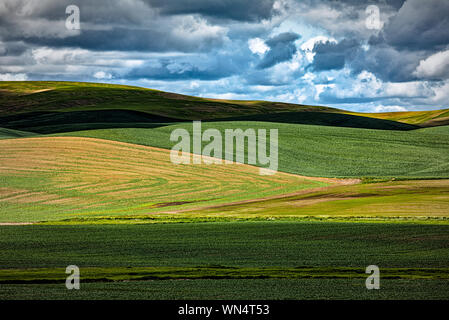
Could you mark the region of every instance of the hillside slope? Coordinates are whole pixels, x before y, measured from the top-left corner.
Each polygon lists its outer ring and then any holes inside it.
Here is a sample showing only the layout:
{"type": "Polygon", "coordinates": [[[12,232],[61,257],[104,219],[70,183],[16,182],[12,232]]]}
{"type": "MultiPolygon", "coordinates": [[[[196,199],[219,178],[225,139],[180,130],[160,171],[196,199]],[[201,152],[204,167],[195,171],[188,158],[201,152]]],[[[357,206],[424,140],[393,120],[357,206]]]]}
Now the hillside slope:
{"type": "Polygon", "coordinates": [[[334,108],[263,101],[245,101],[210,99],[194,97],[138,87],[108,84],[69,82],[31,81],[4,82],[0,83],[0,126],[12,129],[44,133],[65,132],[85,129],[116,128],[128,127],[132,122],[138,127],[147,127],[149,123],[166,123],[190,120],[250,120],[320,125],[392,130],[410,130],[425,126],[445,125],[449,116],[449,110],[396,113],[368,114],[350,112],[334,108]],[[86,126],[87,121],[90,125],[86,126]]]}
{"type": "Polygon", "coordinates": [[[35,112],[57,112],[97,110],[113,110],[118,109],[144,112],[153,115],[184,120],[190,120],[194,119],[201,120],[253,114],[261,114],[269,112],[296,111],[332,111],[337,110],[331,108],[262,101],[242,101],[207,99],[171,93],[138,87],[119,85],[92,83],[40,81],[1,81],[0,86],[0,112],[2,116],[35,112]]]}
{"type": "Polygon", "coordinates": [[[36,136],[36,134],[24,131],[15,130],[3,128],[0,127],[0,139],[19,138],[23,137],[27,137],[36,136]]]}
{"type": "Polygon", "coordinates": [[[441,110],[417,111],[398,112],[378,113],[350,113],[350,114],[369,117],[380,119],[395,121],[409,124],[414,125],[418,125],[422,127],[431,127],[438,126],[449,125],[449,109],[443,109],[441,110]]]}
{"type": "Polygon", "coordinates": [[[334,182],[323,179],[312,179],[286,174],[279,172],[271,176],[261,176],[257,167],[237,164],[219,165],[175,165],[170,162],[169,150],[141,146],[97,139],[62,137],[38,137],[0,140],[0,222],[24,222],[110,215],[143,214],[147,215],[171,207],[183,207],[200,204],[225,203],[292,192],[305,189],[324,186],[334,182]]]}
{"type": "MultiPolygon", "coordinates": [[[[449,140],[446,133],[448,127],[429,128],[410,131],[394,131],[331,127],[327,126],[247,121],[202,122],[202,130],[211,128],[220,130],[223,138],[225,129],[277,129],[279,134],[279,170],[285,172],[308,176],[320,177],[357,178],[367,177],[380,178],[449,178],[449,140]]],[[[170,149],[174,146],[175,142],[170,142],[170,133],[180,127],[192,132],[192,123],[179,123],[152,128],[132,128],[89,130],[54,134],[61,136],[74,136],[98,138],[170,149]]],[[[208,143],[203,142],[203,147],[208,143]]]]}
{"type": "Polygon", "coordinates": [[[432,119],[445,118],[445,110],[407,114],[407,119],[403,113],[378,114],[379,117],[390,118],[416,123],[409,124],[391,120],[371,118],[336,109],[257,101],[232,101],[196,98],[136,87],[102,84],[62,82],[0,82],[0,134],[0,138],[9,138],[31,136],[37,134],[48,134],[97,138],[170,149],[174,145],[169,139],[171,131],[180,127],[190,130],[191,124],[190,119],[207,119],[202,128],[217,128],[223,132],[226,128],[279,129],[279,170],[300,175],[320,177],[419,178],[449,178],[449,146],[444,127],[415,130],[432,119]]]}

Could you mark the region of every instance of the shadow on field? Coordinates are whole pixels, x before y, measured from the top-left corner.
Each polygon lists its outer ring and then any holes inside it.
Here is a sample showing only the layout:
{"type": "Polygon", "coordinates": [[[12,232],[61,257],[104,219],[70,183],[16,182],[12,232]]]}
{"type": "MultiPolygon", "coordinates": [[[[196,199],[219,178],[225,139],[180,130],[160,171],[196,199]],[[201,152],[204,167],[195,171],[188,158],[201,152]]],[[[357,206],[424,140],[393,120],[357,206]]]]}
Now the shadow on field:
{"type": "Polygon", "coordinates": [[[0,127],[43,134],[59,133],[84,130],[122,128],[154,128],[170,124],[170,123],[183,121],[177,119],[160,116],[132,110],[93,110],[89,111],[53,112],[37,112],[25,113],[4,117],[0,117],[0,127]]]}
{"type": "Polygon", "coordinates": [[[272,122],[298,124],[328,126],[343,127],[386,130],[399,130],[404,131],[417,129],[422,127],[414,125],[393,121],[346,114],[325,112],[281,112],[277,113],[273,113],[227,118],[214,121],[253,121],[272,122]]]}
{"type": "MultiPolygon", "coordinates": [[[[154,128],[191,120],[173,118],[132,110],[111,109],[107,110],[74,111],[66,112],[37,112],[23,113],[4,117],[0,117],[0,127],[42,134],[60,133],[84,130],[124,128],[154,128]]],[[[355,128],[404,131],[418,129],[419,126],[387,120],[345,114],[326,112],[314,112],[305,111],[301,112],[282,112],[207,120],[203,122],[228,121],[255,121],[283,123],[313,125],[355,128]]]]}

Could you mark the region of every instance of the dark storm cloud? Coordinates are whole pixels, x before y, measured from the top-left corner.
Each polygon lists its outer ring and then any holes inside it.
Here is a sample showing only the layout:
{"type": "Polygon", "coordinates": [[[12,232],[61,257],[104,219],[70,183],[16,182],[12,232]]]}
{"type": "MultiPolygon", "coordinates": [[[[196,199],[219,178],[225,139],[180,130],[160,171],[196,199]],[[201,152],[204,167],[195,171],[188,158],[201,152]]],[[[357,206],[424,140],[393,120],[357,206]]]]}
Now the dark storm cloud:
{"type": "Polygon", "coordinates": [[[285,32],[287,33],[282,33],[270,39],[265,42],[270,49],[259,64],[258,63],[258,68],[263,69],[271,67],[277,64],[277,63],[290,60],[293,56],[296,53],[297,49],[294,42],[301,37],[297,34],[290,32],[285,32]]]}
{"type": "Polygon", "coordinates": [[[311,1],[313,4],[313,2],[317,3],[330,5],[332,7],[350,6],[351,7],[365,8],[369,5],[388,6],[389,6],[396,9],[397,10],[402,7],[402,6],[406,0],[367,0],[363,1],[357,0],[322,0],[320,1],[311,1]]]}
{"type": "Polygon", "coordinates": [[[131,51],[160,52],[174,51],[187,52],[208,51],[213,48],[222,44],[222,38],[212,35],[208,37],[204,36],[196,40],[170,34],[169,32],[163,30],[153,29],[138,29],[115,27],[109,30],[83,30],[81,34],[65,38],[43,37],[30,36],[23,39],[30,44],[57,47],[77,47],[90,50],[104,50],[131,51]]]}
{"type": "Polygon", "coordinates": [[[358,57],[352,61],[351,66],[356,73],[366,70],[371,72],[381,79],[385,81],[400,82],[417,80],[414,72],[420,61],[426,57],[427,55],[425,51],[407,51],[403,50],[399,51],[392,47],[383,44],[372,46],[367,52],[361,51],[358,57]]]}
{"type": "Polygon", "coordinates": [[[255,22],[272,17],[277,12],[273,8],[274,0],[247,1],[233,0],[196,0],[186,1],[164,0],[128,1],[108,0],[106,6],[104,1],[70,0],[53,1],[49,0],[3,0],[6,4],[0,10],[0,41],[23,41],[36,46],[75,47],[92,50],[105,50],[167,52],[171,51],[186,52],[208,51],[223,44],[226,37],[226,29],[219,26],[226,25],[228,20],[236,20],[240,22],[255,22]],[[80,8],[81,24],[80,34],[65,30],[66,7],[71,4],[75,4],[80,8]]]}
{"type": "Polygon", "coordinates": [[[191,80],[195,79],[200,80],[215,80],[230,76],[236,71],[229,68],[223,68],[219,65],[206,67],[199,66],[188,62],[179,62],[167,60],[162,60],[155,63],[148,63],[143,66],[132,70],[127,74],[127,78],[132,79],[141,79],[164,80],[191,80]]]}
{"type": "Polygon", "coordinates": [[[314,71],[337,70],[349,65],[355,73],[365,70],[373,73],[384,81],[409,81],[416,80],[415,71],[421,60],[429,56],[445,49],[449,42],[449,0],[430,0],[426,1],[418,0],[383,0],[362,1],[354,0],[323,0],[310,2],[308,6],[318,8],[322,6],[337,9],[339,14],[335,21],[326,25],[331,34],[335,34],[335,30],[344,30],[344,33],[337,33],[341,39],[336,43],[329,42],[317,44],[314,49],[316,53],[312,66],[314,71]],[[379,5],[381,16],[390,16],[382,30],[376,35],[370,35],[366,33],[348,30],[339,26],[345,26],[352,21],[356,24],[357,20],[364,17],[364,9],[370,4],[379,5]],[[362,45],[368,42],[369,50],[362,50],[362,45]],[[346,39],[357,39],[351,42],[346,39]]]}
{"type": "Polygon", "coordinates": [[[313,61],[312,68],[317,71],[329,70],[336,69],[342,69],[345,65],[346,61],[352,59],[356,56],[357,52],[360,48],[360,44],[358,41],[354,40],[343,39],[343,40],[337,43],[328,41],[324,43],[320,42],[315,45],[313,51],[315,52],[315,56],[313,61]]]}
{"type": "Polygon", "coordinates": [[[421,60],[446,48],[449,43],[449,1],[441,0],[430,0],[426,1],[416,0],[407,0],[399,10],[387,23],[381,32],[377,36],[373,36],[368,40],[369,51],[359,51],[351,62],[351,66],[356,73],[365,70],[370,71],[384,81],[402,82],[417,80],[415,71],[421,60]]]}
{"type": "Polygon", "coordinates": [[[18,41],[14,41],[12,42],[4,42],[0,44],[0,56],[7,56],[5,55],[14,56],[18,56],[25,52],[27,50],[27,46],[22,42],[18,41]]]}
{"type": "Polygon", "coordinates": [[[261,0],[253,1],[231,0],[192,0],[188,1],[170,0],[146,0],[145,2],[149,4],[152,7],[159,9],[161,14],[169,15],[176,14],[198,14],[210,17],[225,19],[229,19],[241,21],[258,21],[271,18],[277,12],[273,8],[274,0],[261,0]]]}
{"type": "Polygon", "coordinates": [[[171,80],[217,80],[237,74],[242,74],[248,69],[250,62],[254,57],[250,54],[248,49],[242,45],[235,45],[231,54],[228,52],[216,52],[209,54],[197,54],[180,57],[174,57],[154,59],[148,61],[142,66],[133,69],[127,74],[127,78],[136,79],[171,80]]]}
{"type": "Polygon", "coordinates": [[[345,17],[350,17],[348,7],[353,8],[354,13],[356,8],[362,9],[370,4],[377,4],[381,9],[381,15],[385,13],[382,8],[386,5],[395,8],[382,30],[377,34],[365,39],[359,35],[357,40],[346,40],[350,37],[356,36],[356,33],[350,33],[337,43],[329,42],[316,44],[314,49],[315,55],[311,68],[316,71],[337,70],[347,66],[356,74],[365,70],[371,72],[383,81],[400,82],[417,80],[415,71],[421,61],[429,56],[445,49],[449,43],[449,0],[430,0],[426,1],[418,0],[396,1],[371,1],[362,3],[354,0],[336,1],[324,1],[320,4],[326,3],[333,8],[340,8],[345,17]],[[368,50],[361,49],[364,42],[369,45],[368,50]]]}
{"type": "Polygon", "coordinates": [[[449,1],[445,0],[408,0],[386,26],[383,32],[384,39],[388,44],[398,48],[404,48],[408,50],[413,49],[433,49],[445,46],[449,43],[449,1]]]}
{"type": "Polygon", "coordinates": [[[373,1],[376,2],[380,2],[380,3],[384,2],[388,5],[398,10],[402,7],[406,0],[388,0],[384,1],[373,1]]]}
{"type": "Polygon", "coordinates": [[[75,1],[76,5],[80,7],[81,28],[78,32],[65,29],[66,7],[74,1],[45,1],[5,0],[4,8],[0,7],[0,41],[20,41],[38,46],[65,47],[76,47],[92,50],[108,50],[131,51],[160,52],[177,51],[181,52],[208,51],[215,47],[221,46],[226,37],[226,29],[216,25],[212,25],[205,19],[200,16],[161,16],[157,10],[140,1],[125,1],[114,0],[108,1],[108,5],[100,5],[96,2],[81,0],[75,1]]]}

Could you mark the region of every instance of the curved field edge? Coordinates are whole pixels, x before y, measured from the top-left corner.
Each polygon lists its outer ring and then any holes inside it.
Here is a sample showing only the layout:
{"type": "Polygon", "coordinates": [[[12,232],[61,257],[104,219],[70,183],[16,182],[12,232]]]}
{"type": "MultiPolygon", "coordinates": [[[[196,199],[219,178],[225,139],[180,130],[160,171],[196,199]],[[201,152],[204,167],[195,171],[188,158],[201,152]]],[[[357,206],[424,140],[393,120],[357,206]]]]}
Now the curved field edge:
{"type": "MultiPolygon", "coordinates": [[[[279,171],[312,177],[349,178],[388,178],[415,179],[449,178],[449,151],[448,127],[441,127],[411,131],[391,131],[290,124],[264,122],[239,121],[235,122],[212,122],[202,123],[202,130],[217,129],[221,132],[224,141],[225,129],[263,129],[267,130],[278,129],[279,171]]],[[[170,136],[173,130],[182,128],[192,133],[192,123],[179,123],[155,128],[129,128],[89,130],[56,134],[55,136],[68,136],[91,137],[170,149],[174,146],[175,142],[170,142],[170,136]]],[[[208,143],[203,142],[203,147],[208,143]]]]}
{"type": "Polygon", "coordinates": [[[356,220],[367,221],[371,219],[375,221],[420,222],[434,222],[447,223],[449,216],[449,180],[427,180],[393,181],[381,183],[375,183],[328,187],[315,191],[305,192],[294,195],[288,195],[250,201],[243,203],[218,205],[200,208],[170,211],[158,215],[165,218],[212,218],[270,219],[279,218],[289,219],[293,218],[319,220],[334,220],[351,221],[356,220]]]}
{"type": "Polygon", "coordinates": [[[75,225],[80,224],[139,224],[204,222],[267,221],[328,222],[364,223],[436,224],[449,225],[449,180],[413,180],[411,181],[393,181],[378,183],[347,185],[337,185],[315,189],[302,190],[294,194],[277,195],[259,199],[253,199],[244,201],[206,206],[200,204],[196,207],[180,209],[174,208],[168,208],[163,212],[147,215],[104,216],[68,219],[40,223],[45,224],[75,225]]]}
{"type": "Polygon", "coordinates": [[[0,201],[1,223],[41,222],[66,224],[91,223],[152,223],[230,221],[252,221],[278,219],[286,220],[317,221],[430,223],[447,224],[449,180],[395,181],[323,188],[327,184],[338,184],[348,180],[306,178],[279,172],[275,177],[263,177],[258,175],[257,168],[245,165],[187,166],[175,166],[169,162],[167,150],[97,139],[46,137],[40,138],[6,140],[0,141],[4,151],[0,156],[2,183],[0,201]],[[220,175],[225,178],[224,182],[216,180],[220,175]],[[211,185],[218,192],[211,192],[211,185]],[[162,190],[166,184],[171,188],[162,190]],[[153,151],[145,155],[148,150],[153,151]]]}
{"type": "Polygon", "coordinates": [[[71,218],[125,215],[134,214],[153,214],[173,206],[181,208],[202,205],[208,205],[233,202],[282,194],[339,183],[339,180],[311,178],[278,172],[270,176],[259,175],[259,168],[243,164],[185,165],[175,165],[170,162],[169,150],[106,140],[87,138],[59,137],[38,137],[30,138],[0,140],[0,174],[2,182],[0,189],[0,222],[29,222],[55,220],[71,218]]]}

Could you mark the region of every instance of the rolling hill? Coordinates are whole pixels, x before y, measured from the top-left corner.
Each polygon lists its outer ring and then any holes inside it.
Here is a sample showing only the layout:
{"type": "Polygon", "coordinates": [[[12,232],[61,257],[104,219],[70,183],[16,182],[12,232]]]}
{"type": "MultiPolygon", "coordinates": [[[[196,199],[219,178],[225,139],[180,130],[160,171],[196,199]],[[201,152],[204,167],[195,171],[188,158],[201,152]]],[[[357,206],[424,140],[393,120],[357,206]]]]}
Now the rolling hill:
{"type": "Polygon", "coordinates": [[[197,98],[136,87],[105,84],[65,82],[0,82],[0,139],[44,135],[90,137],[169,149],[173,146],[169,139],[170,133],[177,128],[191,129],[191,120],[203,119],[203,128],[217,128],[223,132],[226,128],[279,129],[280,170],[304,176],[349,178],[449,178],[449,143],[444,135],[448,127],[444,126],[422,129],[425,124],[443,123],[448,110],[418,112],[367,114],[372,117],[331,108],[260,101],[234,101],[197,98]]]}
{"type": "MultiPolygon", "coordinates": [[[[209,122],[201,124],[204,131],[209,128],[219,129],[222,133],[227,129],[278,129],[279,135],[279,170],[285,172],[307,176],[338,178],[430,178],[449,178],[449,140],[446,135],[449,130],[449,126],[409,131],[377,130],[337,127],[249,121],[227,121],[223,122],[209,122]]],[[[97,138],[170,149],[174,144],[169,138],[172,131],[178,128],[183,128],[190,132],[192,131],[192,123],[179,123],[161,126],[154,128],[131,128],[88,130],[55,134],[55,136],[73,136],[97,138]]]]}
{"type": "Polygon", "coordinates": [[[262,121],[350,127],[392,130],[410,130],[422,127],[448,124],[449,110],[396,113],[368,114],[350,112],[333,108],[264,101],[248,101],[207,99],[130,86],[106,84],[44,81],[8,82],[2,81],[0,85],[0,127],[43,133],[65,132],[85,129],[104,128],[124,128],[132,123],[140,127],[146,127],[156,123],[166,123],[190,120],[249,121],[262,121]],[[90,124],[89,128],[85,126],[86,121],[90,124]]]}
{"type": "Polygon", "coordinates": [[[449,109],[441,109],[443,110],[419,111],[398,112],[380,113],[349,113],[351,114],[365,116],[380,119],[390,120],[393,121],[426,127],[449,125],[449,109]]]}
{"type": "Polygon", "coordinates": [[[171,93],[138,87],[119,85],[90,83],[38,81],[14,82],[1,81],[0,86],[0,108],[2,115],[24,114],[30,112],[62,112],[96,110],[127,110],[143,112],[152,115],[184,120],[202,120],[254,114],[261,114],[271,112],[294,111],[314,111],[319,110],[332,112],[337,110],[328,107],[310,106],[283,103],[260,101],[242,101],[207,99],[171,93]]]}
{"type": "MultiPolygon", "coordinates": [[[[189,209],[209,217],[208,207],[217,206],[225,209],[227,204],[258,199],[264,201],[270,198],[297,192],[340,182],[326,178],[356,178],[364,181],[392,183],[392,187],[404,191],[397,196],[399,206],[408,192],[422,193],[423,209],[427,200],[435,197],[441,200],[440,209],[428,207],[437,217],[445,206],[446,194],[430,182],[424,187],[417,182],[410,182],[413,187],[403,188],[393,179],[449,179],[449,126],[421,128],[433,121],[432,125],[445,118],[446,110],[401,114],[374,114],[370,117],[332,108],[260,101],[235,101],[198,98],[135,87],[104,84],[62,82],[0,82],[0,172],[1,184],[0,200],[1,222],[16,222],[121,216],[145,215],[146,219],[158,213],[189,209]],[[203,120],[203,130],[214,128],[222,132],[226,129],[279,129],[279,173],[271,178],[258,176],[256,167],[244,165],[224,166],[169,166],[170,132],[181,127],[191,132],[192,124],[190,120],[203,120]]],[[[320,197],[331,200],[330,209],[344,211],[340,205],[347,201],[351,217],[364,212],[359,202],[375,208],[378,201],[384,201],[384,194],[375,190],[367,191],[356,186],[346,186],[343,192],[358,196],[343,199],[332,197],[333,191],[325,191],[320,197]]],[[[328,204],[317,205],[317,211],[293,204],[293,216],[303,216],[307,211],[315,215],[328,204]]],[[[244,203],[241,210],[233,206],[244,217],[248,211],[260,212],[257,202],[248,209],[244,203]]],[[[273,209],[273,203],[289,217],[290,211],[274,200],[267,206],[273,209]]],[[[303,203],[303,197],[289,201],[303,203]]]]}
{"type": "Polygon", "coordinates": [[[270,176],[260,176],[257,167],[238,164],[197,166],[185,165],[173,165],[170,161],[169,150],[90,138],[52,137],[38,137],[0,140],[0,222],[21,222],[64,219],[78,217],[90,217],[110,215],[143,214],[148,215],[168,207],[186,207],[199,204],[204,205],[237,201],[286,193],[333,184],[332,180],[307,178],[281,173],[270,176]]]}

